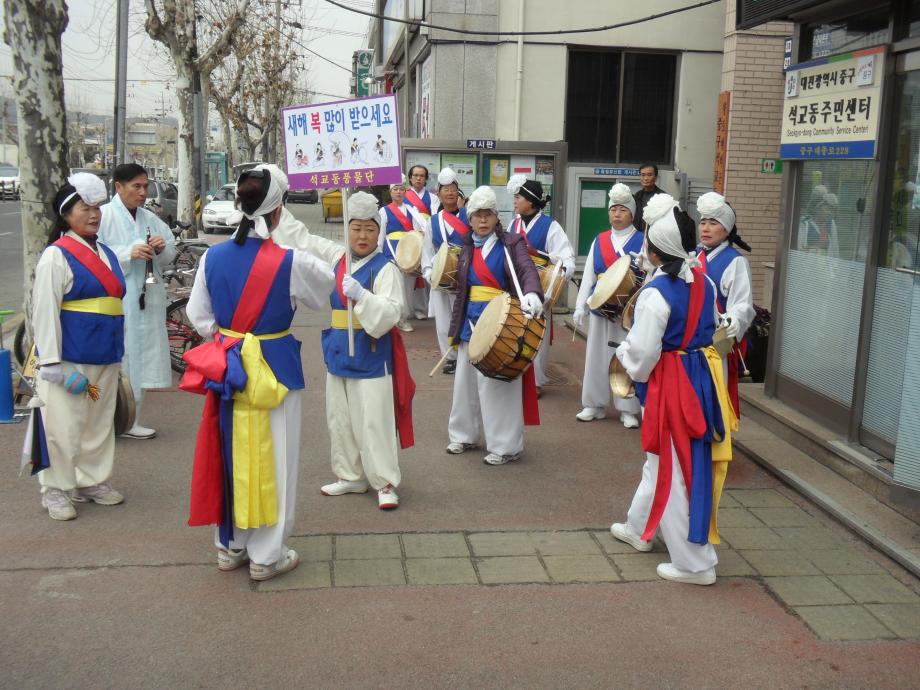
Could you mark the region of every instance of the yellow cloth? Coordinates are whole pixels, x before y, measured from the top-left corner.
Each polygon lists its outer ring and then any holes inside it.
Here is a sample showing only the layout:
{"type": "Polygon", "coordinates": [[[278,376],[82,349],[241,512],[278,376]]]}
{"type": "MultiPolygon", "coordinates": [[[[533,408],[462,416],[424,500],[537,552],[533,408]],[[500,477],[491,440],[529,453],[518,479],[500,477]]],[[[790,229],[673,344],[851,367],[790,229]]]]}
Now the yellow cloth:
{"type": "Polygon", "coordinates": [[[712,439],[713,495],[709,535],[709,541],[713,544],[720,544],[720,539],[717,527],[717,514],[722,491],[727,474],[728,464],[732,457],[731,433],[738,430],[739,423],[730,400],[723,368],[723,361],[714,347],[710,346],[703,349],[715,387],[722,415],[725,432],[724,437],[718,440],[712,439]]]}
{"type": "Polygon", "coordinates": [[[389,239],[400,239],[407,234],[405,231],[395,231],[390,233],[387,233],[386,237],[389,239]]]}
{"type": "MultiPolygon", "coordinates": [[[[332,309],[331,327],[335,329],[347,329],[347,310],[343,309],[332,309]]],[[[356,314],[353,311],[352,320],[353,329],[362,329],[362,326],[356,314]]]]}
{"type": "Polygon", "coordinates": [[[503,294],[504,291],[495,288],[484,286],[471,286],[469,300],[475,302],[487,302],[499,295],[503,294]]]}
{"type": "Polygon", "coordinates": [[[531,255],[534,264],[538,266],[548,266],[549,262],[548,258],[541,256],[537,256],[531,255]]]}
{"type": "Polygon", "coordinates": [[[248,377],[244,390],[234,393],[232,446],[233,458],[234,523],[237,528],[246,529],[272,525],[277,522],[277,496],[274,457],[269,411],[279,406],[289,390],[277,380],[262,354],[260,341],[284,337],[289,331],[259,335],[248,333],[243,334],[227,329],[219,329],[224,336],[242,339],[241,360],[248,377]]]}
{"type": "Polygon", "coordinates": [[[69,311],[100,314],[112,316],[120,316],[124,314],[123,307],[123,303],[121,298],[108,296],[106,297],[90,298],[75,300],[66,300],[61,303],[61,309],[69,311]]]}

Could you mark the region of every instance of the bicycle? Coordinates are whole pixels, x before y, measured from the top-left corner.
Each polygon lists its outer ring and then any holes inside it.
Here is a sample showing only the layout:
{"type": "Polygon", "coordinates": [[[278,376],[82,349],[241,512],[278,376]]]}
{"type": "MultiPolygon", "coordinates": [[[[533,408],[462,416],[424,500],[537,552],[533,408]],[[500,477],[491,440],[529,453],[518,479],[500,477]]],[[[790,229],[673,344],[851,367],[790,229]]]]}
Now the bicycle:
{"type": "Polygon", "coordinates": [[[185,352],[202,343],[204,339],[193,327],[186,314],[186,306],[189,300],[189,296],[183,296],[168,303],[166,311],[166,324],[170,353],[170,362],[172,370],[180,375],[184,374],[187,366],[182,356],[185,352]]]}

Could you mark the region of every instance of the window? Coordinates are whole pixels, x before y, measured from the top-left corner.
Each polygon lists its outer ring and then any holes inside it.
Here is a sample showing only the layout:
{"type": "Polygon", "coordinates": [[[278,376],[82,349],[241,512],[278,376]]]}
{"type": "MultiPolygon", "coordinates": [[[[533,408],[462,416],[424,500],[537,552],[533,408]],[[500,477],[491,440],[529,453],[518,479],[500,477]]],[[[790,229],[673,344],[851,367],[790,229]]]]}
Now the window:
{"type": "Polygon", "coordinates": [[[888,40],[889,8],[881,7],[843,19],[806,25],[803,33],[804,59],[809,60],[843,52],[849,52],[884,43],[888,40]]]}
{"type": "Polygon", "coordinates": [[[177,189],[174,185],[170,184],[164,184],[164,198],[169,200],[173,200],[177,199],[177,189]]]}
{"type": "Polygon", "coordinates": [[[677,57],[671,54],[639,53],[620,51],[576,50],[569,51],[566,114],[566,139],[569,145],[569,160],[584,162],[651,162],[667,164],[671,162],[674,121],[674,105],[677,57]]]}
{"type": "Polygon", "coordinates": [[[156,182],[152,181],[148,181],[147,194],[148,198],[156,199],[158,196],[158,191],[157,187],[156,182]]]}

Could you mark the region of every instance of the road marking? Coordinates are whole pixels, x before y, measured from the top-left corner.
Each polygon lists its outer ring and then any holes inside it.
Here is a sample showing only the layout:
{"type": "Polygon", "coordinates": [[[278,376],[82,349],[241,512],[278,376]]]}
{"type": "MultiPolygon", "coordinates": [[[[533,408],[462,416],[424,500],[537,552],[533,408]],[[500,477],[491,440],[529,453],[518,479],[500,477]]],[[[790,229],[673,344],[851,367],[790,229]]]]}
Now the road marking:
{"type": "Polygon", "coordinates": [[[11,232],[2,232],[1,234],[0,232],[0,237],[10,235],[14,234],[11,232]]]}

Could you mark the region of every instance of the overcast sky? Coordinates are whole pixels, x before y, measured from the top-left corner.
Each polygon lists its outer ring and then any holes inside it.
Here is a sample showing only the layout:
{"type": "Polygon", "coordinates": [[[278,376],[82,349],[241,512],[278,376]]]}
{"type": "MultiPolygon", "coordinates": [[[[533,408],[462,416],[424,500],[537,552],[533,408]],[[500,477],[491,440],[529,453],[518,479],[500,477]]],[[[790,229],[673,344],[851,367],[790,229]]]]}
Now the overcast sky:
{"type": "MultiPolygon", "coordinates": [[[[70,22],[63,37],[65,86],[68,108],[98,114],[111,115],[114,107],[116,0],[69,0],[70,22]]],[[[151,40],[142,29],[146,12],[143,0],[131,0],[128,75],[128,116],[148,116],[160,114],[163,105],[167,115],[175,114],[175,98],[172,86],[172,68],[164,53],[155,49],[151,40]]],[[[303,15],[313,32],[305,32],[302,41],[312,49],[329,59],[350,69],[352,52],[361,46],[368,27],[368,18],[330,5],[323,0],[301,0],[303,15]]],[[[330,95],[348,97],[350,73],[313,56],[309,67],[311,89],[330,95]]],[[[13,73],[10,48],[0,42],[0,75],[7,77],[13,73]]],[[[350,0],[349,4],[366,10],[371,8],[371,0],[350,0]]],[[[9,79],[1,79],[2,95],[11,96],[9,79]]],[[[317,100],[333,100],[328,96],[320,96],[317,100]]]]}

